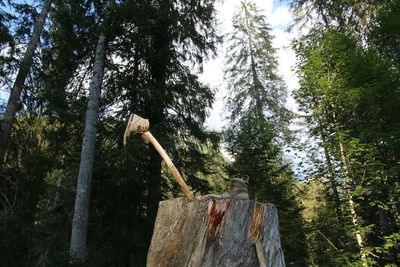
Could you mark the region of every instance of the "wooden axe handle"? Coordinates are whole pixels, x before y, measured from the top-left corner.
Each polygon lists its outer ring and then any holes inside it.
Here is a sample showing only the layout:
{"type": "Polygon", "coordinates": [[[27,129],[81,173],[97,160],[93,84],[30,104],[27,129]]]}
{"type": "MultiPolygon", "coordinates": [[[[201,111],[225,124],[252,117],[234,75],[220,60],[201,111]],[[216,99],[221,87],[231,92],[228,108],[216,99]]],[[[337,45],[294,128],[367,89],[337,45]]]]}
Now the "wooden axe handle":
{"type": "Polygon", "coordinates": [[[194,199],[194,197],[192,193],[185,182],[177,169],[166,152],[155,138],[149,131],[144,131],[146,132],[142,133],[142,137],[146,142],[146,139],[151,143],[158,152],[160,155],[164,160],[169,168],[172,172],[173,175],[177,181],[180,186],[186,197],[190,199],[194,199]]]}

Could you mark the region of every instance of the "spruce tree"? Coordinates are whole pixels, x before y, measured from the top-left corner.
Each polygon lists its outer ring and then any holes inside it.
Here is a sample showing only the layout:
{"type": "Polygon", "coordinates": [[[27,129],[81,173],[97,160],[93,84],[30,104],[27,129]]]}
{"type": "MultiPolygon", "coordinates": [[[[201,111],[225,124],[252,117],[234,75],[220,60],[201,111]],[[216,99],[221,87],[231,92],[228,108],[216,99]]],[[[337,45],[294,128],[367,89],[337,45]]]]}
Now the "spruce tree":
{"type": "MultiPolygon", "coordinates": [[[[198,76],[192,72],[188,65],[200,66],[204,58],[214,53],[215,45],[218,40],[214,27],[214,3],[210,1],[179,4],[174,1],[155,1],[150,4],[138,3],[134,7],[134,13],[138,16],[132,18],[132,14],[126,14],[130,21],[125,25],[133,25],[122,29],[125,39],[118,40],[115,45],[116,53],[127,63],[121,69],[112,73],[111,79],[115,83],[110,85],[112,91],[124,93],[117,99],[126,104],[118,115],[126,119],[130,113],[136,113],[149,119],[152,133],[177,162],[177,167],[190,165],[188,161],[177,159],[180,152],[195,154],[198,149],[197,143],[206,142],[209,136],[205,131],[203,124],[206,117],[206,109],[211,106],[213,99],[213,93],[210,88],[201,84],[198,80],[198,76]]],[[[159,201],[164,197],[165,183],[163,179],[161,158],[155,150],[150,148],[146,159],[142,159],[147,165],[146,173],[142,178],[147,189],[148,217],[151,223],[147,229],[148,239],[151,237],[152,229],[151,225],[155,218],[159,201]]],[[[189,180],[187,184],[194,184],[199,180],[195,175],[187,177],[194,181],[189,180]]],[[[193,155],[186,159],[194,162],[193,155]]],[[[192,165],[193,171],[197,165],[192,165]]],[[[125,3],[129,6],[134,4],[125,3]]]]}
{"type": "Polygon", "coordinates": [[[231,112],[230,120],[234,121],[249,110],[255,109],[261,112],[260,116],[267,118],[268,121],[273,122],[276,128],[280,130],[282,134],[285,132],[290,116],[290,112],[285,108],[286,94],[286,88],[281,78],[277,73],[277,61],[275,55],[276,51],[272,46],[272,38],[270,26],[266,23],[266,19],[252,2],[242,1],[239,12],[233,17],[233,24],[234,32],[229,36],[228,41],[229,45],[227,53],[227,68],[225,72],[227,83],[231,96],[228,100],[228,107],[231,112]]]}
{"type": "Polygon", "coordinates": [[[230,167],[230,175],[235,176],[248,175],[250,179],[250,191],[251,197],[259,201],[276,203],[279,212],[282,241],[286,263],[290,266],[304,266],[306,262],[306,251],[299,205],[295,199],[294,178],[290,169],[284,161],[282,150],[283,142],[288,132],[287,127],[290,117],[290,113],[285,106],[286,91],[284,83],[277,73],[277,62],[272,42],[271,30],[265,18],[252,2],[242,1],[238,12],[233,19],[234,32],[230,36],[225,75],[230,93],[227,105],[231,113],[229,126],[225,133],[226,137],[227,149],[234,157],[234,161],[230,167]]]}

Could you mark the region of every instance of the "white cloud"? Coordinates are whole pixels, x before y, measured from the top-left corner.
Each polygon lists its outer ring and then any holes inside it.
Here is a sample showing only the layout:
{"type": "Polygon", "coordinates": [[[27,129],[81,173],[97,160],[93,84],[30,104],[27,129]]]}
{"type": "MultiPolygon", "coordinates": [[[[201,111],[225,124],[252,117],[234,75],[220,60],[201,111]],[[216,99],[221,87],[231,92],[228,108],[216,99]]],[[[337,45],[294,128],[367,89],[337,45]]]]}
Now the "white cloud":
{"type": "Polygon", "coordinates": [[[226,122],[224,119],[225,116],[223,112],[224,110],[224,98],[228,93],[223,83],[223,70],[224,62],[223,57],[219,56],[217,58],[210,60],[205,64],[204,68],[204,72],[200,75],[200,79],[210,87],[215,89],[216,91],[215,99],[212,110],[210,112],[206,122],[206,127],[210,130],[219,131],[225,126],[226,122]]]}
{"type": "Polygon", "coordinates": [[[267,20],[271,25],[273,27],[279,27],[277,26],[283,27],[281,26],[285,27],[294,20],[291,13],[288,8],[288,7],[281,6],[277,8],[272,12],[270,14],[267,18],[267,20]]]}

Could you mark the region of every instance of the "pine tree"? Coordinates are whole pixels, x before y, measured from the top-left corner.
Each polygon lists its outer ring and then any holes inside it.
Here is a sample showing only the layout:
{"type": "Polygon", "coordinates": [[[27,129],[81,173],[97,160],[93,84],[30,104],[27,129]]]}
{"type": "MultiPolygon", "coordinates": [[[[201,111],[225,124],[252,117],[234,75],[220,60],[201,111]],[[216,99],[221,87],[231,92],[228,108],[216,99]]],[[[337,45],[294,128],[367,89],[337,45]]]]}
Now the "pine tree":
{"type": "Polygon", "coordinates": [[[228,40],[229,44],[227,60],[226,78],[228,82],[228,86],[231,96],[228,100],[228,105],[231,111],[231,120],[234,121],[236,117],[238,118],[249,110],[256,109],[264,113],[259,115],[265,117],[270,121],[274,123],[276,128],[282,132],[286,131],[287,124],[290,117],[290,114],[284,105],[286,97],[286,91],[285,86],[282,80],[277,74],[277,61],[275,57],[275,50],[272,46],[272,40],[271,29],[266,22],[264,17],[253,3],[245,1],[241,3],[240,12],[235,15],[233,19],[233,25],[234,31],[230,36],[228,40]]]}
{"type": "MultiPolygon", "coordinates": [[[[10,73],[12,70],[13,63],[15,63],[15,59],[12,51],[15,50],[15,45],[13,33],[11,29],[11,25],[13,25],[14,20],[14,16],[7,10],[8,6],[5,1],[0,1],[0,50],[2,51],[2,55],[0,55],[0,86],[2,87],[6,86],[10,77],[10,73]]],[[[1,113],[4,113],[2,106],[1,113]]],[[[3,103],[0,104],[3,105],[3,103]]]]}
{"type": "Polygon", "coordinates": [[[339,30],[350,32],[354,35],[359,43],[365,44],[369,43],[369,39],[371,24],[376,18],[378,11],[387,8],[391,1],[381,1],[383,0],[371,1],[353,0],[349,1],[345,0],[330,1],[308,0],[290,0],[289,2],[295,15],[295,20],[299,26],[300,25],[310,23],[314,29],[325,29],[331,27],[333,27],[339,30]]]}
{"type": "Polygon", "coordinates": [[[230,94],[227,107],[231,112],[229,126],[225,133],[226,137],[227,149],[235,159],[230,168],[230,174],[235,176],[246,175],[250,176],[250,194],[257,200],[276,204],[280,215],[280,222],[282,241],[286,263],[290,266],[304,266],[306,262],[306,251],[299,205],[295,199],[294,178],[289,167],[284,163],[282,151],[283,141],[288,132],[287,127],[290,117],[290,113],[285,107],[285,86],[282,80],[277,74],[277,62],[272,44],[271,30],[263,16],[252,2],[243,1],[238,12],[233,19],[234,32],[230,36],[230,44],[227,54],[227,68],[225,74],[230,94]]]}
{"type": "Polygon", "coordinates": [[[38,44],[43,27],[49,10],[51,5],[52,0],[45,0],[43,4],[43,8],[40,14],[36,23],[19,69],[12,88],[11,89],[10,96],[6,108],[3,119],[1,123],[0,140],[0,167],[2,167],[6,150],[8,146],[9,139],[11,130],[20,101],[22,89],[31,66],[35,50],[38,44]]]}
{"type": "MultiPolygon", "coordinates": [[[[214,53],[215,45],[218,40],[214,27],[214,5],[212,1],[180,3],[173,1],[155,1],[150,4],[137,3],[132,9],[137,16],[132,19],[132,14],[126,14],[130,21],[125,25],[134,25],[134,27],[123,27],[125,39],[117,41],[115,45],[116,52],[126,64],[117,71],[113,72],[111,78],[114,83],[110,85],[111,91],[124,93],[116,98],[126,104],[118,115],[126,119],[130,113],[135,113],[149,119],[152,133],[172,156],[178,168],[185,166],[190,166],[189,161],[200,163],[190,165],[194,174],[197,168],[201,168],[201,160],[195,159],[193,155],[200,156],[198,143],[205,143],[210,136],[205,131],[203,124],[206,117],[206,109],[211,106],[213,99],[213,91],[199,82],[197,75],[193,74],[188,65],[200,66],[207,55],[214,53]],[[180,157],[180,153],[191,154],[190,157],[180,157]]],[[[147,162],[146,172],[142,177],[146,185],[149,225],[146,229],[147,239],[151,238],[152,228],[158,206],[158,202],[167,194],[161,191],[166,187],[163,178],[161,158],[155,150],[150,148],[146,158],[141,160],[147,162]]],[[[195,174],[187,177],[189,184],[202,186],[195,174]]],[[[115,97],[109,100],[116,101],[115,97]]],[[[127,3],[131,8],[132,3],[127,3]]]]}

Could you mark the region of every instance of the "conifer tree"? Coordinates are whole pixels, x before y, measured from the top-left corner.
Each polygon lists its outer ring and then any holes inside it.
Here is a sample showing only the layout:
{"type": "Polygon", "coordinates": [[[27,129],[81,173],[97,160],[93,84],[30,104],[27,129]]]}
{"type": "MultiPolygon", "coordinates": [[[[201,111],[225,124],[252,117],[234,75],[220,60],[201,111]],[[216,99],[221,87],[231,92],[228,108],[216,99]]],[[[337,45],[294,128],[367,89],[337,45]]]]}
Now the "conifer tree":
{"type": "MultiPolygon", "coordinates": [[[[6,86],[8,80],[10,75],[10,71],[12,71],[12,64],[15,60],[12,53],[6,49],[13,51],[15,47],[14,37],[12,32],[10,28],[14,21],[14,18],[7,9],[7,5],[5,1],[0,1],[0,51],[2,51],[2,55],[0,55],[0,87],[6,86]]],[[[4,113],[2,106],[1,113],[4,113]]],[[[3,105],[3,103],[0,104],[3,105]]]]}
{"type": "MultiPolygon", "coordinates": [[[[92,77],[89,86],[89,93],[85,121],[85,128],[83,137],[79,171],[77,185],[73,220],[72,225],[70,252],[71,257],[80,262],[85,261],[86,251],[87,232],[89,216],[89,208],[95,149],[97,128],[99,117],[100,100],[103,81],[107,47],[108,41],[103,28],[100,32],[95,52],[92,77]]],[[[110,4],[107,4],[105,8],[109,8],[110,4]]]]}
{"type": "MultiPolygon", "coordinates": [[[[179,1],[154,1],[149,4],[140,2],[131,9],[138,17],[132,17],[132,13],[126,14],[127,24],[134,27],[121,27],[125,38],[117,41],[115,45],[116,53],[126,62],[125,66],[112,73],[111,80],[115,82],[109,85],[112,91],[124,93],[116,98],[126,104],[118,115],[126,119],[130,113],[136,113],[149,119],[152,132],[168,152],[172,154],[178,168],[182,166],[191,166],[193,173],[202,168],[200,159],[199,143],[205,143],[210,136],[205,131],[203,124],[206,117],[207,108],[211,106],[213,99],[213,92],[209,87],[202,85],[188,65],[201,66],[203,59],[214,53],[215,45],[218,40],[214,26],[214,1],[209,1],[180,3],[179,1]],[[191,156],[188,157],[177,157],[181,152],[191,156]],[[192,155],[198,155],[196,160],[192,155]]],[[[167,193],[162,191],[165,185],[161,159],[157,152],[150,147],[146,159],[140,159],[148,164],[142,178],[148,192],[147,199],[149,225],[146,229],[148,242],[151,236],[152,227],[158,207],[158,203],[167,193]]],[[[190,174],[188,184],[201,185],[197,176],[190,174]]],[[[125,3],[130,7],[134,3],[125,3]]]]}
{"type": "Polygon", "coordinates": [[[277,73],[277,61],[275,57],[275,50],[272,46],[272,38],[270,26],[266,23],[266,19],[252,2],[244,1],[241,2],[240,11],[233,17],[233,25],[234,31],[229,38],[229,46],[227,54],[227,68],[225,74],[228,82],[228,86],[231,96],[228,100],[228,106],[231,111],[231,120],[235,122],[235,118],[239,118],[249,110],[254,109],[259,111],[261,116],[274,123],[277,130],[285,131],[291,113],[284,106],[286,99],[286,91],[284,83],[277,73]]]}
{"type": "Polygon", "coordinates": [[[30,40],[28,44],[12,88],[11,89],[10,96],[6,108],[3,119],[1,123],[0,140],[0,167],[2,167],[6,149],[7,149],[11,130],[15,117],[19,105],[21,105],[20,101],[21,95],[22,90],[31,65],[36,48],[39,42],[41,33],[49,10],[51,5],[52,0],[45,0],[43,4],[43,8],[39,16],[32,33],[30,40]]]}
{"type": "Polygon", "coordinates": [[[229,128],[225,132],[228,151],[233,155],[234,161],[230,168],[230,174],[235,176],[246,175],[250,176],[250,193],[253,198],[260,201],[271,202],[277,205],[281,220],[280,224],[283,247],[287,264],[294,266],[306,266],[306,251],[299,205],[295,199],[294,178],[289,168],[283,159],[282,149],[284,137],[287,137],[287,127],[290,117],[290,113],[285,106],[286,91],[284,83],[277,73],[277,62],[272,42],[271,30],[265,18],[252,2],[242,1],[238,12],[233,19],[234,32],[230,36],[225,75],[230,94],[227,107],[231,111],[229,128]]]}

